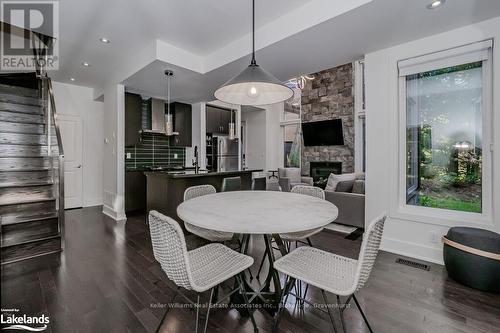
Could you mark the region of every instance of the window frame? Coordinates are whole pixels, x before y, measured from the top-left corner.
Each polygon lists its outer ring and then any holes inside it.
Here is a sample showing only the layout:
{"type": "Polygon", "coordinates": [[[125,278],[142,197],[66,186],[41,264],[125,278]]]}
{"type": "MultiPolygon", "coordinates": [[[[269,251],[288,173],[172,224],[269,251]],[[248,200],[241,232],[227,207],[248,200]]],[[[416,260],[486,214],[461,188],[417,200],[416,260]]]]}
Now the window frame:
{"type": "MultiPolygon", "coordinates": [[[[285,127],[289,125],[298,125],[298,130],[302,139],[302,121],[301,123],[302,115],[302,106],[300,103],[299,108],[299,115],[298,119],[294,119],[288,120],[285,119],[285,114],[286,112],[284,106],[281,111],[280,118],[280,152],[279,156],[280,160],[280,167],[285,167],[284,162],[285,156],[284,151],[284,147],[285,139],[284,141],[285,131],[285,127]]],[[[302,168],[302,153],[303,147],[302,142],[300,146],[299,163],[299,167],[302,168]]]]}
{"type": "Polygon", "coordinates": [[[406,182],[407,162],[406,157],[407,141],[406,77],[409,73],[402,75],[400,70],[398,81],[398,162],[397,202],[393,203],[391,215],[397,218],[428,222],[431,218],[434,224],[449,225],[449,221],[457,221],[479,225],[491,225],[493,221],[493,190],[492,186],[493,180],[493,149],[492,122],[493,112],[492,108],[493,94],[492,87],[493,81],[492,60],[493,62],[492,47],[488,47],[484,50],[485,41],[409,59],[413,71],[424,72],[429,70],[449,67],[472,62],[463,55],[475,49],[482,49],[488,54],[482,60],[483,93],[482,128],[483,133],[482,144],[482,212],[478,213],[444,209],[407,204],[407,193],[406,182]],[[422,69],[417,68],[421,59],[422,69]]]}
{"type": "Polygon", "coordinates": [[[366,133],[363,133],[363,122],[364,120],[366,125],[366,113],[365,90],[365,78],[364,59],[355,61],[353,64],[354,72],[354,126],[355,144],[354,155],[355,172],[366,172],[366,140],[365,142],[366,133]]]}

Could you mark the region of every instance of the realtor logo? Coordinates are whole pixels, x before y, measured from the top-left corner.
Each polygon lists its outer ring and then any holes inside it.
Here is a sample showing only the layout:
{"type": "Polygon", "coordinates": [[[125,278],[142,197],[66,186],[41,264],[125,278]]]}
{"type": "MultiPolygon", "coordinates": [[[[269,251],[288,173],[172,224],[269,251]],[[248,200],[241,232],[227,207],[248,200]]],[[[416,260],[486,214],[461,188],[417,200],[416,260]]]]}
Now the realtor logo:
{"type": "Polygon", "coordinates": [[[25,314],[21,315],[19,309],[15,308],[9,309],[5,309],[1,308],[0,322],[2,326],[2,330],[17,330],[35,332],[42,332],[46,330],[50,322],[49,317],[43,314],[36,316],[28,316],[25,314]]]}
{"type": "Polygon", "coordinates": [[[1,14],[0,71],[18,71],[35,70],[37,64],[43,67],[47,70],[57,70],[59,61],[58,56],[58,45],[57,41],[59,33],[58,28],[59,20],[58,1],[24,1],[6,0],[1,2],[1,14]]]}

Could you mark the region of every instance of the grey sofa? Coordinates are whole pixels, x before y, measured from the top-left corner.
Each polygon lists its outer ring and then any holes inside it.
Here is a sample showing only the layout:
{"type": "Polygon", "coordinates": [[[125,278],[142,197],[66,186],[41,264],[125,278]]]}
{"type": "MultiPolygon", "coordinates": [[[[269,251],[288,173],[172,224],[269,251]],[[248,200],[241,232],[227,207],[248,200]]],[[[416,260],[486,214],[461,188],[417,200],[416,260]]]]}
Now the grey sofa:
{"type": "Polygon", "coordinates": [[[301,168],[278,168],[278,172],[279,184],[282,191],[287,192],[291,191],[292,187],[298,185],[304,185],[313,186],[313,178],[311,177],[301,176],[301,168]]]}
{"type": "Polygon", "coordinates": [[[365,227],[365,203],[364,184],[364,180],[356,180],[357,186],[350,186],[352,182],[340,182],[337,186],[337,191],[325,191],[325,199],[336,205],[339,211],[338,216],[334,223],[343,224],[363,228],[365,227]],[[359,193],[353,193],[353,191],[359,193]]]}

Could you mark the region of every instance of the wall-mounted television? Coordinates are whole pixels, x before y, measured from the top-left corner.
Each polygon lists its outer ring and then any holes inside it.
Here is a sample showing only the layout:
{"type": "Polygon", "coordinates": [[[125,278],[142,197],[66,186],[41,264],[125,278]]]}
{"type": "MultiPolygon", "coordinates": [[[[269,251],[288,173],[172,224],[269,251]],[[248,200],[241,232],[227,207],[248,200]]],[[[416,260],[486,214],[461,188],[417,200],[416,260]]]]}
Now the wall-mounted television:
{"type": "Polygon", "coordinates": [[[321,146],[344,145],[344,141],[342,123],[342,119],[334,119],[332,120],[313,122],[302,123],[302,128],[304,143],[305,146],[321,146]]]}

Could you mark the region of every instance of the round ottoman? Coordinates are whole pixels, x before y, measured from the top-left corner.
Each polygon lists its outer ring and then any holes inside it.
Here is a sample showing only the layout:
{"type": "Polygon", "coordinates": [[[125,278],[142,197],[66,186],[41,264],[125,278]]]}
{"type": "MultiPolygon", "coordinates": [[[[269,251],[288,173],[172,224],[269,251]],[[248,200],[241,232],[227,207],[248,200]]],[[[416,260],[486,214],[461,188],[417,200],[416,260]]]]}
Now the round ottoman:
{"type": "Polygon", "coordinates": [[[476,228],[462,227],[453,227],[448,231],[447,235],[443,237],[444,247],[443,251],[445,265],[449,275],[453,279],[467,286],[477,289],[490,292],[500,292],[500,234],[490,231],[476,228]]]}

